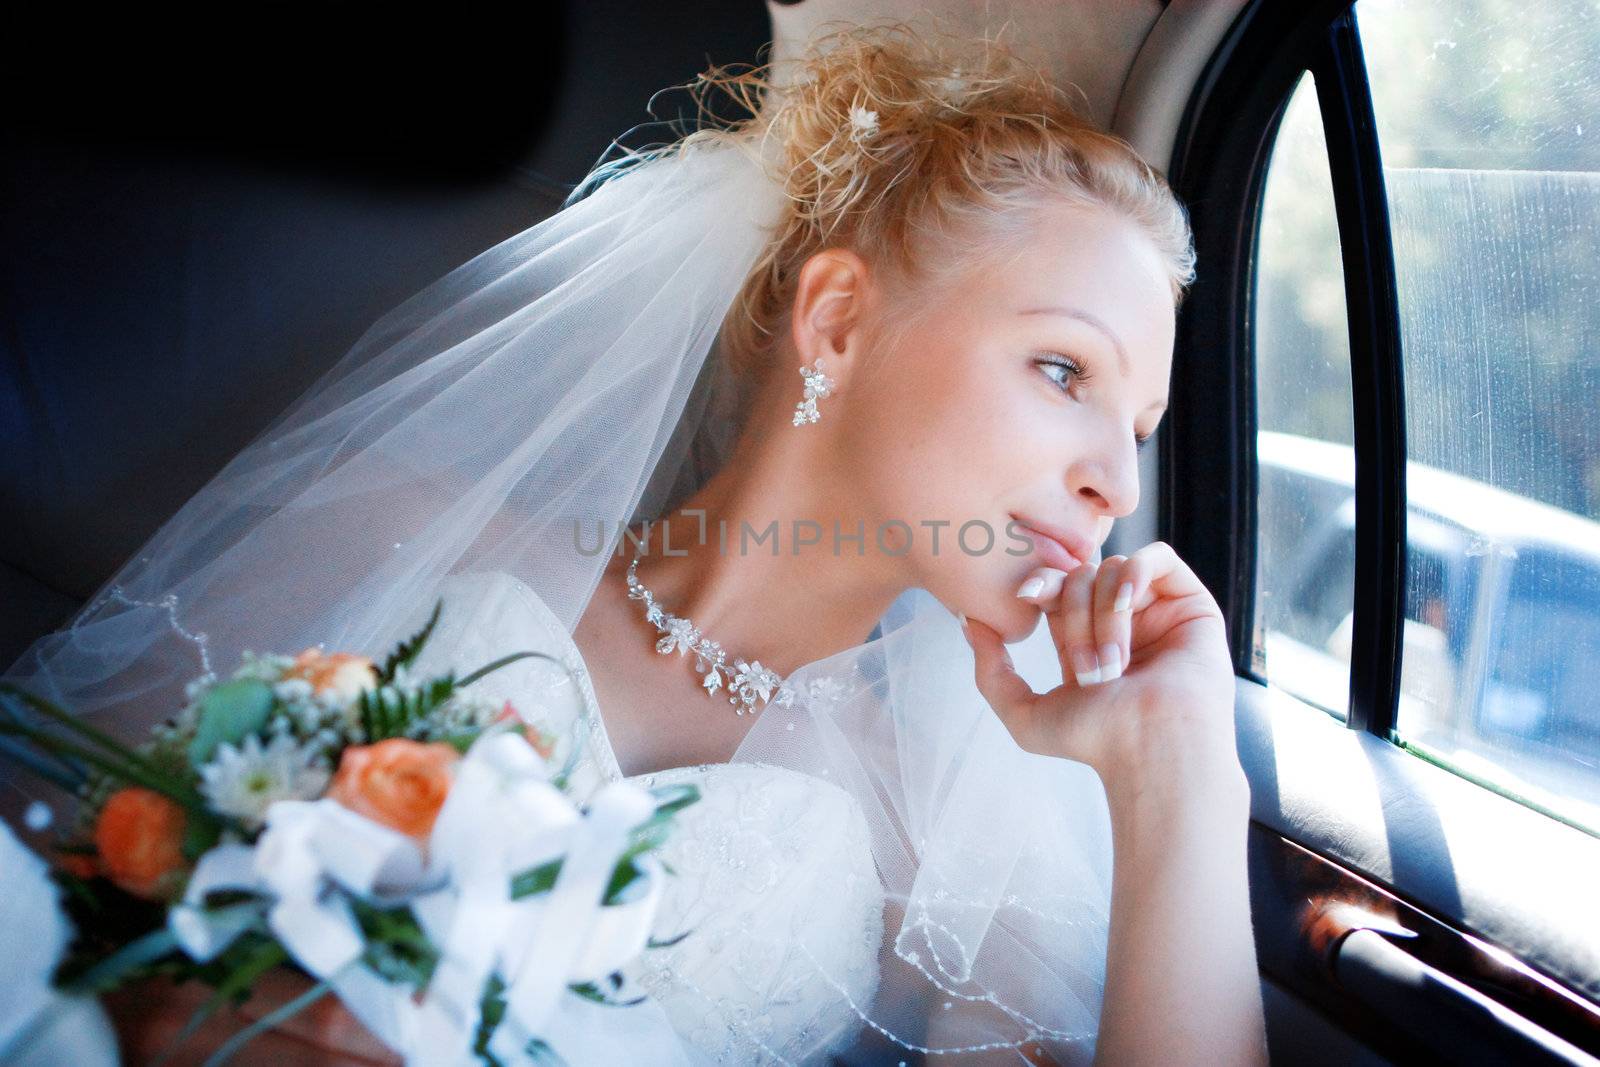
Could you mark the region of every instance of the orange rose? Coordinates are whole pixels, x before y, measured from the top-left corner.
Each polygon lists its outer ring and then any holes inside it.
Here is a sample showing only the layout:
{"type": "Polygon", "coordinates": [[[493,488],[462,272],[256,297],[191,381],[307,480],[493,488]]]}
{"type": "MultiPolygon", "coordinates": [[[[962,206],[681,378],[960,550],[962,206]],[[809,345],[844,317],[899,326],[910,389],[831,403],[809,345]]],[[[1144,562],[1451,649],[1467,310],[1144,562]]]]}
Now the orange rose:
{"type": "Polygon", "coordinates": [[[187,865],[181,850],[187,815],[181,807],[163,795],[143,787],[127,787],[113,794],[104,805],[95,827],[94,838],[103,870],[112,881],[132,894],[149,899],[162,899],[175,895],[182,887],[187,865]]]}
{"type": "Polygon", "coordinates": [[[98,876],[100,872],[100,865],[93,856],[75,853],[58,853],[56,857],[57,866],[68,874],[83,880],[88,880],[98,876]]]}
{"type": "Polygon", "coordinates": [[[372,661],[368,658],[347,653],[325,653],[314,647],[301,652],[284,675],[284,679],[301,679],[310,683],[315,694],[337,693],[344,701],[352,701],[364,690],[377,685],[377,673],[372,661]]]}
{"type": "Polygon", "coordinates": [[[423,743],[403,738],[392,738],[369,745],[346,748],[327,795],[348,809],[424,843],[450,790],[453,765],[461,758],[457,750],[445,742],[423,743]]]}

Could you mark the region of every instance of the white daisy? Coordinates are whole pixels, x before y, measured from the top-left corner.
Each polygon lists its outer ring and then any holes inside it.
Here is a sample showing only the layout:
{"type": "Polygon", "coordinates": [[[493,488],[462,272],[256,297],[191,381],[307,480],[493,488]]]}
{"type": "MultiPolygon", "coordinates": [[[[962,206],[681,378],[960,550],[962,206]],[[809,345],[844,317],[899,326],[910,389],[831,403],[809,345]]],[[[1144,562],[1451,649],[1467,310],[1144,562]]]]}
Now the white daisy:
{"type": "Polygon", "coordinates": [[[298,744],[292,736],[280,734],[263,747],[258,736],[252,734],[238,747],[226,743],[219,746],[213,760],[200,768],[201,791],[217,812],[238,818],[252,828],[261,824],[270,805],[280,800],[310,800],[320,796],[329,781],[329,771],[319,758],[315,746],[298,744]]]}

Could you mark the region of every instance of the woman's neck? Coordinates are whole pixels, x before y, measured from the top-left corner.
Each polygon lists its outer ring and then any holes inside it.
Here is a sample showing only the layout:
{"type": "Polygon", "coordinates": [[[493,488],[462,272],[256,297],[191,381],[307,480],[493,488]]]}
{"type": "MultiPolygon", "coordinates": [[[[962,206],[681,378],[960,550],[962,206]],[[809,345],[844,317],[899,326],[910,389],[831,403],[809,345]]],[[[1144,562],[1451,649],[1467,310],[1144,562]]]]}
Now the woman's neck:
{"type": "MultiPolygon", "coordinates": [[[[689,619],[708,639],[719,642],[732,658],[755,660],[785,676],[804,665],[862,643],[905,585],[894,564],[897,558],[880,552],[873,538],[874,524],[857,513],[843,511],[837,487],[830,494],[820,440],[770,439],[746,442],[719,474],[667,516],[650,523],[637,575],[666,612],[689,619]]],[[[634,543],[625,540],[621,550],[632,555],[634,543]]],[[[643,526],[632,532],[643,540],[643,526]]],[[[807,428],[786,428],[796,434],[807,428]]]]}

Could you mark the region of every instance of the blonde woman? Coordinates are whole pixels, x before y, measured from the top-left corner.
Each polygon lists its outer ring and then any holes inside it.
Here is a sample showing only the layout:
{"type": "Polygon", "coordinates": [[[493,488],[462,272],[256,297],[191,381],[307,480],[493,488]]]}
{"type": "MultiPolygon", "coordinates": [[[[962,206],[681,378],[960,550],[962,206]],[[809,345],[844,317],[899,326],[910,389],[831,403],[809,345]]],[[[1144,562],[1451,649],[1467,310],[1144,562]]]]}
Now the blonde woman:
{"type": "Polygon", "coordinates": [[[1099,544],[1139,499],[1135,456],[1170,404],[1205,400],[1167,395],[1175,308],[1194,269],[1185,215],[1162,180],[1131,148],[1079,118],[1057,88],[996,44],[932,39],[890,27],[825,39],[770,93],[764,72],[710,71],[700,83],[747,101],[751,118],[600,169],[561,213],[466,264],[377,323],[337,367],[169,522],[66,632],[39,641],[9,676],[133,732],[204,663],[250,648],[382,647],[445,596],[445,618],[427,654],[442,666],[522,647],[549,651],[570,673],[553,679],[530,660],[481,681],[560,734],[580,790],[620,778],[694,782],[703,792],[663,854],[673,872],[656,933],[688,936],[629,967],[634,1007],[606,1007],[569,995],[554,1045],[574,1062],[881,1063],[1262,1063],[1265,1046],[1246,889],[1247,787],[1233,747],[1232,677],[1219,610],[1189,569],[1163,544],[1100,561],[1099,544]]]}

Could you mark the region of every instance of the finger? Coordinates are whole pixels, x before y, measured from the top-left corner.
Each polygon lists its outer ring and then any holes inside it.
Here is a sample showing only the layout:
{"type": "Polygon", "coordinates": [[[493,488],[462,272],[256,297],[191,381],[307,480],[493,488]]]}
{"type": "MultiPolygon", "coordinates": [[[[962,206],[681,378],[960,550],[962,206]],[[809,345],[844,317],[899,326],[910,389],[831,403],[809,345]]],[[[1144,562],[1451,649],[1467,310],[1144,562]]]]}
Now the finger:
{"type": "Polygon", "coordinates": [[[978,689],[1016,740],[1022,744],[1031,720],[1036,695],[1029,684],[1018,674],[1004,643],[997,632],[985,624],[962,615],[962,631],[973,650],[975,662],[975,681],[978,689]]]}
{"type": "Polygon", "coordinates": [[[1093,587],[1098,568],[1095,564],[1084,564],[1069,573],[1064,582],[1057,607],[1049,616],[1053,635],[1061,660],[1064,674],[1074,678],[1081,688],[1098,684],[1102,677],[1095,644],[1092,617],[1093,587]]]}
{"type": "MultiPolygon", "coordinates": [[[[1119,599],[1125,580],[1127,558],[1119,555],[1108,558],[1101,564],[1094,584],[1093,599],[1093,617],[1097,654],[1103,682],[1114,681],[1122,675],[1129,661],[1131,625],[1131,610],[1119,610],[1119,599]]],[[[1130,608],[1132,591],[1131,587],[1127,591],[1130,608]]]]}
{"type": "Polygon", "coordinates": [[[1048,567],[1039,567],[1030,572],[1019,587],[1016,594],[1019,599],[1029,600],[1047,610],[1054,605],[1068,572],[1048,567]]]}
{"type": "Polygon", "coordinates": [[[1156,598],[1177,598],[1200,595],[1210,599],[1210,592],[1189,567],[1167,543],[1158,541],[1145,546],[1129,556],[1129,564],[1137,567],[1132,608],[1136,613],[1156,598]]]}

